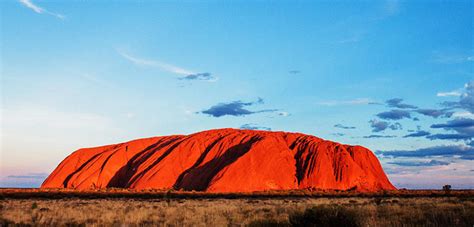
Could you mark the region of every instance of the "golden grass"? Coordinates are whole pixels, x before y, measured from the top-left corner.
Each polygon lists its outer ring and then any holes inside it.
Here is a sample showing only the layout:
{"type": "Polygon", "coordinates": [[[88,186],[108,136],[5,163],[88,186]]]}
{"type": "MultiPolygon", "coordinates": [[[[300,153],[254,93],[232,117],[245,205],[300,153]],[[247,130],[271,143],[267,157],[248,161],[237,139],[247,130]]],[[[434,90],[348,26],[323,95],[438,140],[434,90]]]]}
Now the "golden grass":
{"type": "MultiPolygon", "coordinates": [[[[329,207],[336,206],[336,212],[349,212],[343,215],[354,215],[358,225],[367,226],[418,226],[422,225],[439,226],[472,226],[474,222],[474,200],[472,196],[466,197],[418,197],[414,198],[392,197],[373,198],[369,197],[355,197],[339,198],[335,197],[321,198],[290,197],[286,198],[240,198],[236,199],[216,198],[192,199],[165,199],[107,198],[93,199],[75,198],[47,199],[41,198],[19,199],[3,198],[0,202],[0,226],[11,224],[46,225],[91,225],[98,226],[119,224],[132,225],[185,226],[243,226],[247,225],[260,226],[277,225],[288,226],[294,224],[295,220],[305,223],[312,218],[311,214],[320,214],[327,210],[317,210],[325,205],[329,207]]],[[[330,215],[327,220],[332,220],[330,215]]]]}

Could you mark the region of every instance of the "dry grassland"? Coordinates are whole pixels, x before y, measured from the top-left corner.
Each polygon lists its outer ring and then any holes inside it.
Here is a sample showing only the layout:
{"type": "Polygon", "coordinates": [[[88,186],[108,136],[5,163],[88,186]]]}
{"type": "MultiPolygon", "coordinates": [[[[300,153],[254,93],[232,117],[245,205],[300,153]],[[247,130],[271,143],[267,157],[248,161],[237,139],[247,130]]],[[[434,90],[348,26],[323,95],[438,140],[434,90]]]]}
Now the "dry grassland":
{"type": "Polygon", "coordinates": [[[464,197],[416,197],[412,198],[390,197],[384,197],[306,198],[302,197],[284,198],[206,198],[202,199],[156,198],[145,199],[139,198],[101,198],[95,199],[73,198],[49,199],[41,198],[17,199],[4,198],[0,200],[0,226],[17,224],[30,225],[91,225],[96,226],[111,225],[193,226],[292,226],[308,226],[320,224],[328,226],[334,225],[359,226],[472,226],[474,222],[474,200],[472,196],[464,197]]]}

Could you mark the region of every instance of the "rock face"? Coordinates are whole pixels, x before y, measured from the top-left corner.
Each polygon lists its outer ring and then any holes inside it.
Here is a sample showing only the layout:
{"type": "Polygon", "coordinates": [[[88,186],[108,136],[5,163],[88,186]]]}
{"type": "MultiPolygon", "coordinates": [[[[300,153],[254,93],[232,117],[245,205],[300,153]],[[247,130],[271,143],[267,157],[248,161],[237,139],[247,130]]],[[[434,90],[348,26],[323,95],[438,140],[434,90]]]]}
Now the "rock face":
{"type": "Polygon", "coordinates": [[[139,189],[176,189],[215,192],[246,192],[272,190],[315,189],[352,190],[363,191],[396,190],[385,174],[378,160],[370,150],[360,146],[350,146],[328,141],[309,135],[294,133],[231,129],[216,129],[188,135],[165,136],[134,140],[129,142],[92,148],[79,149],[67,157],[50,175],[40,187],[45,188],[59,188],[92,189],[113,187],[139,189]]]}

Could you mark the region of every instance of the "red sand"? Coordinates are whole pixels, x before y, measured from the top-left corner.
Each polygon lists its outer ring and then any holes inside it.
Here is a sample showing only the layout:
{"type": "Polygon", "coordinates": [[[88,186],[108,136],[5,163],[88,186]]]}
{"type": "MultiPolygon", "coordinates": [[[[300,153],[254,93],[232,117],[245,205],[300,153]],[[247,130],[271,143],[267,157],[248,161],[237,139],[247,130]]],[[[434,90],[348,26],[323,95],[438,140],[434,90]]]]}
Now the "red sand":
{"type": "Polygon", "coordinates": [[[328,141],[309,135],[294,133],[229,129],[217,129],[197,133],[187,136],[181,135],[156,137],[136,140],[124,143],[99,147],[79,149],[66,158],[50,175],[40,188],[59,188],[92,189],[113,187],[139,189],[177,189],[213,192],[246,192],[272,190],[311,189],[352,190],[372,192],[383,190],[396,190],[386,176],[378,160],[370,150],[360,146],[350,146],[328,141]]]}

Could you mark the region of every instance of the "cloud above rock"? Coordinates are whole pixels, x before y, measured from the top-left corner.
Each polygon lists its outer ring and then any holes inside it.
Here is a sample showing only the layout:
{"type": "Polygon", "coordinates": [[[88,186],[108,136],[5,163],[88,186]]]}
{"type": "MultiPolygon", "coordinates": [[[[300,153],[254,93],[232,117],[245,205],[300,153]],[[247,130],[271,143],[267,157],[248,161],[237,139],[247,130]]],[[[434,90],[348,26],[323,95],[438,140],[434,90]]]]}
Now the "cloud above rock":
{"type": "Polygon", "coordinates": [[[388,107],[404,109],[414,109],[419,108],[413,105],[402,103],[403,101],[403,99],[399,98],[395,98],[387,100],[386,99],[386,103],[388,107]]]}
{"type": "Polygon", "coordinates": [[[465,84],[464,89],[464,90],[460,95],[459,101],[451,101],[443,102],[442,104],[446,107],[450,108],[463,109],[471,113],[474,113],[474,80],[471,81],[465,84]]]}
{"type": "Polygon", "coordinates": [[[348,126],[340,124],[335,124],[334,126],[335,128],[346,129],[356,129],[356,127],[352,126],[348,126]]]}
{"type": "Polygon", "coordinates": [[[205,114],[213,117],[232,116],[243,116],[260,113],[269,112],[275,112],[279,110],[277,109],[271,109],[255,110],[251,110],[247,109],[248,107],[253,106],[259,104],[263,104],[263,99],[259,98],[257,99],[259,100],[252,102],[244,102],[239,100],[226,103],[219,103],[213,106],[212,106],[208,109],[207,109],[197,113],[200,113],[205,114]]]}
{"type": "Polygon", "coordinates": [[[423,131],[418,131],[408,134],[402,137],[405,137],[403,138],[416,137],[425,137],[430,135],[431,133],[427,131],[425,131],[421,130],[423,131]]]}
{"type": "Polygon", "coordinates": [[[217,78],[215,77],[210,73],[206,73],[208,72],[204,73],[196,73],[187,75],[178,79],[182,80],[186,80],[190,81],[193,80],[208,81],[212,82],[217,81],[217,78]]]}
{"type": "Polygon", "coordinates": [[[386,121],[382,121],[374,119],[369,121],[370,125],[371,129],[372,127],[372,132],[381,132],[387,129],[395,130],[399,130],[403,128],[401,124],[397,122],[392,124],[386,121]]]}
{"type": "Polygon", "coordinates": [[[411,115],[409,111],[394,109],[396,110],[392,110],[384,112],[379,113],[375,116],[377,116],[382,119],[387,120],[400,120],[404,118],[411,118],[411,115]]]}
{"type": "Polygon", "coordinates": [[[246,123],[248,124],[242,124],[244,125],[240,126],[240,129],[255,130],[262,130],[271,131],[271,128],[257,125],[258,124],[252,124],[246,123]]]}
{"type": "Polygon", "coordinates": [[[418,158],[425,157],[452,157],[457,156],[463,159],[470,160],[474,160],[474,147],[462,145],[445,145],[443,146],[436,146],[411,150],[404,150],[382,151],[377,151],[376,154],[385,156],[396,157],[420,157],[418,158]]]}
{"type": "Polygon", "coordinates": [[[449,165],[450,163],[450,162],[435,160],[430,160],[429,162],[411,161],[400,161],[388,162],[386,163],[400,166],[432,166],[449,165]]]}

